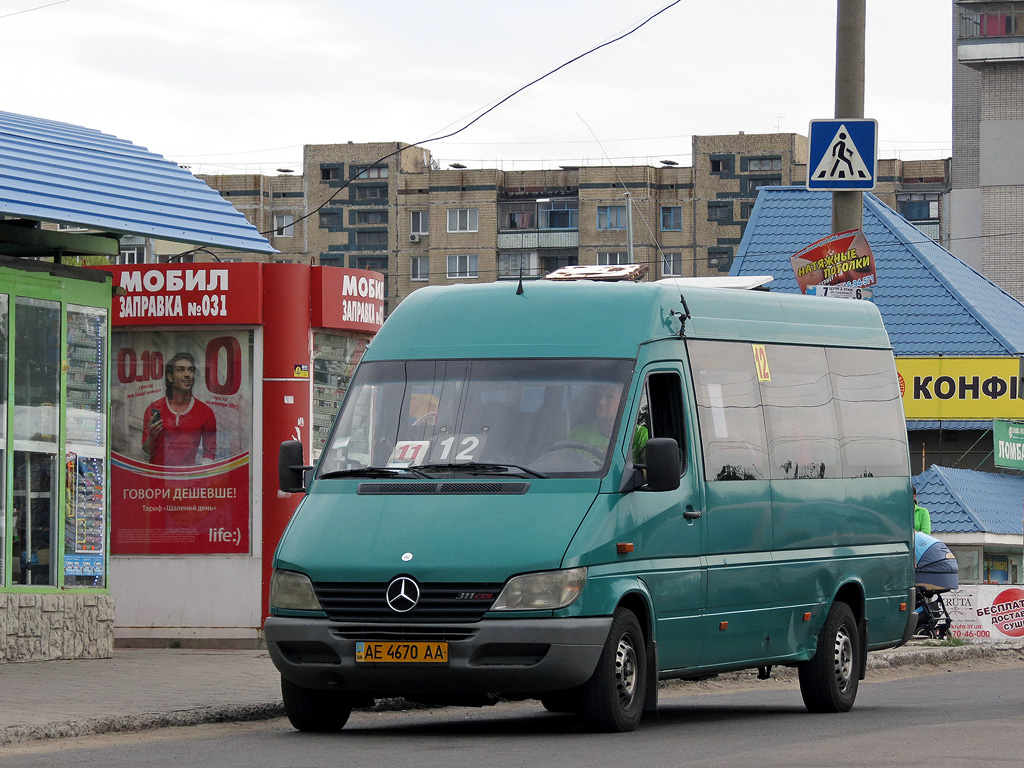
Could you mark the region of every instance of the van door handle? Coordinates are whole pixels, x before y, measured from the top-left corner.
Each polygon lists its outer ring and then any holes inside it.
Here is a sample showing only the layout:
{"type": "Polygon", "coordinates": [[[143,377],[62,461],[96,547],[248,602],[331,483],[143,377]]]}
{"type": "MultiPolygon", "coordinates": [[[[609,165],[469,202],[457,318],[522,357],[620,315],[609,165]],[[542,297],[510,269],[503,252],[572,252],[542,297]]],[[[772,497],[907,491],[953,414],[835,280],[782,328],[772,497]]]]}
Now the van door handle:
{"type": "Polygon", "coordinates": [[[697,519],[701,517],[702,512],[693,508],[693,507],[688,505],[684,511],[684,519],[691,520],[697,519]]]}

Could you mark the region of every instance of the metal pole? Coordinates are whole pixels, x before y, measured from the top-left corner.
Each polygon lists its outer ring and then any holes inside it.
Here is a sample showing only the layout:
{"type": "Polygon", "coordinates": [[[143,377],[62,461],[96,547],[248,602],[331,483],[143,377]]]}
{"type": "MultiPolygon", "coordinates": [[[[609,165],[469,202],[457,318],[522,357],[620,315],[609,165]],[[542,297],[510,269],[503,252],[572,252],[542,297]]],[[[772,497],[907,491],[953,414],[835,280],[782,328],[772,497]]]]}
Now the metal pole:
{"type": "MultiPolygon", "coordinates": [[[[837,0],[836,82],[835,87],[835,118],[864,118],[865,27],[865,0],[837,0]]],[[[862,193],[858,191],[838,191],[833,193],[832,218],[832,233],[862,228],[862,193]]]]}
{"type": "Polygon", "coordinates": [[[625,194],[627,206],[626,228],[627,232],[627,263],[634,264],[632,220],[632,203],[631,194],[627,191],[625,194]]]}

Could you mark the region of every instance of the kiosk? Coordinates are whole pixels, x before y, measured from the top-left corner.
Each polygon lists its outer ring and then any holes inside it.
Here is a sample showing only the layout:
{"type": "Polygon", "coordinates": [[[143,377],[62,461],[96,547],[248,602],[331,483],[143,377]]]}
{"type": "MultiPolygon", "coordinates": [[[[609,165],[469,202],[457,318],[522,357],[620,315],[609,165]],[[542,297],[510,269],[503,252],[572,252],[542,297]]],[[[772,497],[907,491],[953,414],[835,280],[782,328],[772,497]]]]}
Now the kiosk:
{"type": "Polygon", "coordinates": [[[115,636],[119,645],[209,645],[257,648],[267,607],[271,557],[299,499],[278,491],[276,452],[282,440],[297,439],[305,445],[307,461],[317,458],[354,367],[384,316],[384,278],[379,272],[295,264],[230,263],[109,266],[116,290],[111,317],[111,589],[116,602],[115,636]]]}

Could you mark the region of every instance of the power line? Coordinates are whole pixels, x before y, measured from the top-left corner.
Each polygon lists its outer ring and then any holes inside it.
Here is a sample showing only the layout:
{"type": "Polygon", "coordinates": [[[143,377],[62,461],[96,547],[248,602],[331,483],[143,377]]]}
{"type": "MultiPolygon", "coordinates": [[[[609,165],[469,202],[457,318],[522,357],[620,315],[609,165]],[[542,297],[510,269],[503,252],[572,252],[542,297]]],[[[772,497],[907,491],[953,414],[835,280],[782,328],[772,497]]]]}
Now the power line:
{"type": "Polygon", "coordinates": [[[56,0],[56,2],[52,2],[47,4],[2,15],[0,15],[0,19],[2,19],[14,16],[39,10],[72,1],[70,0],[56,0]]]}

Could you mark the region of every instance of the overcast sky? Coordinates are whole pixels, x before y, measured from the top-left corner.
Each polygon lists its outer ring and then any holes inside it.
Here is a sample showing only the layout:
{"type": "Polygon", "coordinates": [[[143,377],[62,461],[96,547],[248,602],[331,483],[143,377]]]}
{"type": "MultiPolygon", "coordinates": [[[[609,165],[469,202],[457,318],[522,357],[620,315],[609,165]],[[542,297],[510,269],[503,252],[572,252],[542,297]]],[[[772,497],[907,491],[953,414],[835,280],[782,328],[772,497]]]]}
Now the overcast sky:
{"type": "MultiPolygon", "coordinates": [[[[303,144],[401,140],[412,143],[456,130],[501,98],[570,59],[629,30],[671,1],[665,0],[119,0],[0,0],[0,109],[87,126],[129,140],[203,173],[273,172],[278,168],[300,168],[303,144]]],[[[657,164],[662,158],[689,165],[692,134],[807,132],[809,120],[834,117],[836,0],[682,0],[628,37],[574,63],[524,91],[452,139],[426,144],[443,167],[457,161],[470,167],[553,168],[560,164],[657,164]]],[[[951,0],[867,0],[865,116],[879,120],[880,157],[939,158],[951,155],[951,0]]]]}

